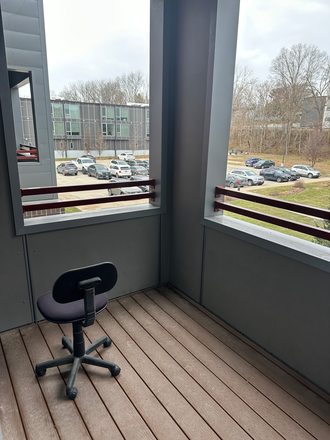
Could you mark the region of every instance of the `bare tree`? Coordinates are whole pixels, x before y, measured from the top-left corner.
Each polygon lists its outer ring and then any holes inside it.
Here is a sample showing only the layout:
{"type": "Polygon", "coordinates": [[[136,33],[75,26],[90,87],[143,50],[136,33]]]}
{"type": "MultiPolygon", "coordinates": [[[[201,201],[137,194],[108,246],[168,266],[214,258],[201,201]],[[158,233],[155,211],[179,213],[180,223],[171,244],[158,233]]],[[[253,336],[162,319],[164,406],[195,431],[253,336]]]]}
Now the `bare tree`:
{"type": "Polygon", "coordinates": [[[63,140],[56,140],[56,148],[59,152],[60,151],[61,156],[67,158],[67,156],[68,146],[67,141],[63,140]]]}
{"type": "Polygon", "coordinates": [[[311,161],[312,168],[318,160],[319,161],[324,158],[329,154],[329,145],[327,141],[327,137],[325,133],[317,128],[314,128],[310,133],[305,145],[305,148],[303,154],[305,158],[311,161]]]}
{"type": "Polygon", "coordinates": [[[90,152],[91,146],[91,131],[89,125],[85,124],[84,134],[83,143],[83,147],[84,151],[88,154],[90,152]]]}
{"type": "Polygon", "coordinates": [[[131,72],[127,74],[123,74],[116,79],[119,81],[121,90],[124,95],[126,103],[131,102],[148,103],[147,96],[149,87],[148,86],[148,82],[145,76],[139,71],[131,72]]]}
{"type": "Polygon", "coordinates": [[[99,126],[98,131],[96,138],[95,144],[95,148],[98,152],[100,159],[102,155],[102,153],[106,148],[106,144],[104,140],[103,135],[100,128],[99,126]]]}
{"type": "Polygon", "coordinates": [[[141,149],[142,145],[142,135],[141,130],[142,130],[141,126],[139,126],[135,124],[130,134],[130,141],[129,146],[131,151],[132,149],[133,153],[135,150],[141,149]]]}

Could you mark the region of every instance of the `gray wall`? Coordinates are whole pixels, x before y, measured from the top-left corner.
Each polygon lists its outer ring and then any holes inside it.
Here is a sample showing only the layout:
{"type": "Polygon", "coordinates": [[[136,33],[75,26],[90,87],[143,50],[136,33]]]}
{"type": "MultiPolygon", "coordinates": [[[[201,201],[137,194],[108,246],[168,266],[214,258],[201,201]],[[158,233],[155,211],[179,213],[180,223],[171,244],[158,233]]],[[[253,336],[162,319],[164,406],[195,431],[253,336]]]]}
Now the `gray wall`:
{"type": "MultiPolygon", "coordinates": [[[[212,0],[179,0],[178,5],[175,86],[174,142],[172,167],[173,173],[171,207],[170,263],[169,282],[191,298],[197,301],[233,327],[325,390],[330,394],[330,319],[329,273],[243,241],[202,226],[200,211],[203,183],[202,156],[203,138],[207,136],[207,106],[207,55],[212,48],[212,40],[210,36],[210,16],[216,2],[212,0]]],[[[222,177],[219,170],[219,185],[222,177]]]]}

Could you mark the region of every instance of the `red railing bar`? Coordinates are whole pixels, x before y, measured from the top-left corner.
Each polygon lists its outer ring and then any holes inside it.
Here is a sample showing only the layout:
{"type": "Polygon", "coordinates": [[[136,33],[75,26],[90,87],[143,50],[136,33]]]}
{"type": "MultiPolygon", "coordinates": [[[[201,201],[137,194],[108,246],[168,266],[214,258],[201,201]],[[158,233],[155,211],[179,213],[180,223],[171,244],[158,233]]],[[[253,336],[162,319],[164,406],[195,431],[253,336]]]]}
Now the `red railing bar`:
{"type": "Polygon", "coordinates": [[[330,240],[330,231],[320,228],[315,227],[292,221],[269,215],[244,208],[226,203],[221,201],[214,201],[214,209],[217,211],[221,210],[225,210],[251,218],[252,218],[269,223],[289,229],[299,232],[314,236],[323,239],[330,240]]]}
{"type": "Polygon", "coordinates": [[[92,190],[126,187],[139,186],[148,186],[155,187],[155,179],[148,180],[136,181],[110,183],[96,184],[61,186],[38,187],[32,188],[21,188],[21,197],[25,196],[45,194],[61,193],[70,192],[74,192],[92,190]]]}
{"type": "Polygon", "coordinates": [[[38,160],[38,156],[32,155],[30,156],[17,156],[17,160],[29,160],[33,159],[38,160]]]}
{"type": "Polygon", "coordinates": [[[50,202],[28,203],[22,203],[23,212],[35,211],[39,211],[48,209],[65,208],[65,207],[78,206],[98,204],[121,201],[138,200],[147,198],[153,201],[155,198],[155,192],[143,192],[143,193],[128,195],[111,196],[107,197],[84,199],[79,199],[63,201],[50,202]]]}
{"type": "Polygon", "coordinates": [[[38,152],[38,150],[34,148],[29,149],[31,150],[16,150],[17,153],[30,154],[28,153],[37,154],[38,152]]]}
{"type": "Polygon", "coordinates": [[[326,219],[330,219],[330,210],[329,210],[302,205],[297,203],[280,200],[254,194],[232,190],[227,189],[221,186],[217,186],[215,192],[215,198],[219,197],[223,194],[240,199],[257,203],[287,210],[319,218],[326,219]]]}

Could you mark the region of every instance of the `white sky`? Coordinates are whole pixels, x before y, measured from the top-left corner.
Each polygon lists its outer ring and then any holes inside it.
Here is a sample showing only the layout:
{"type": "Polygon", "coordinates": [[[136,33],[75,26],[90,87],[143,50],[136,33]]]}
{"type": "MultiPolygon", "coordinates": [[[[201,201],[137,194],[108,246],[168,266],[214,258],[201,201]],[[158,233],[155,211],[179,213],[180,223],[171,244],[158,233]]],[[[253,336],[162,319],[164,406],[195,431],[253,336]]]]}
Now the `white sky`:
{"type": "MultiPolygon", "coordinates": [[[[110,78],[137,69],[148,75],[149,65],[149,10],[150,0],[43,0],[45,17],[48,64],[51,90],[58,92],[71,81],[110,78]]],[[[282,47],[287,47],[299,43],[314,44],[330,54],[330,0],[241,0],[237,56],[237,62],[250,67],[256,76],[263,80],[267,78],[271,61],[279,52],[282,47]]]]}

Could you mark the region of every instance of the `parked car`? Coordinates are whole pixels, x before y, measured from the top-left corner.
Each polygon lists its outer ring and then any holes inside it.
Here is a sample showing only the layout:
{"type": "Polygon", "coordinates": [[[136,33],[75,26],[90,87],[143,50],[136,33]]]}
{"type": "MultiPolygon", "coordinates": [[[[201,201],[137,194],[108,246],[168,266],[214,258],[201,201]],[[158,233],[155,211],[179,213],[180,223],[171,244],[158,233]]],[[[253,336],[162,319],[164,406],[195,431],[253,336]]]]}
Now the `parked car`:
{"type": "Polygon", "coordinates": [[[96,177],[98,179],[110,179],[111,177],[110,171],[109,170],[105,165],[99,164],[95,164],[88,167],[87,172],[88,176],[92,177],[96,177]]]}
{"type": "Polygon", "coordinates": [[[139,166],[132,166],[131,169],[132,175],[148,175],[148,170],[146,168],[139,166]]]}
{"type": "Polygon", "coordinates": [[[260,160],[262,159],[255,157],[251,157],[247,159],[246,158],[245,165],[247,166],[251,166],[251,168],[254,164],[255,163],[259,161],[260,160]]]}
{"type": "Polygon", "coordinates": [[[90,154],[86,154],[88,155],[83,155],[79,157],[82,158],[87,158],[93,160],[95,163],[96,161],[95,157],[90,154]]]}
{"type": "Polygon", "coordinates": [[[148,192],[149,190],[149,186],[145,185],[141,185],[140,182],[142,183],[143,181],[148,180],[149,180],[149,178],[148,176],[132,175],[130,178],[130,180],[138,181],[137,184],[142,191],[144,192],[148,192]]]}
{"type": "Polygon", "coordinates": [[[130,167],[134,166],[138,166],[138,163],[134,160],[127,160],[126,162],[130,167]]]}
{"type": "Polygon", "coordinates": [[[123,160],[114,159],[110,161],[110,165],[109,166],[112,164],[117,165],[125,165],[123,166],[127,165],[127,162],[123,160]]]}
{"type": "Polygon", "coordinates": [[[321,176],[321,173],[313,168],[313,167],[305,165],[294,165],[291,169],[295,171],[301,176],[311,178],[317,178],[321,176]]]}
{"type": "Polygon", "coordinates": [[[289,179],[292,181],[294,181],[300,178],[300,176],[295,170],[291,170],[290,168],[279,166],[274,166],[276,167],[271,167],[277,170],[282,171],[286,173],[290,174],[291,178],[289,179]]]}
{"type": "Polygon", "coordinates": [[[78,169],[76,165],[74,163],[70,162],[61,162],[57,167],[57,173],[61,173],[64,175],[77,175],[78,173],[78,169]]]}
{"type": "Polygon", "coordinates": [[[149,167],[149,160],[145,159],[147,160],[142,160],[142,166],[150,168],[149,167]]]}
{"type": "Polygon", "coordinates": [[[95,163],[94,160],[87,158],[78,158],[77,160],[73,160],[72,163],[73,163],[77,166],[78,170],[82,171],[83,175],[87,173],[87,168],[91,165],[95,163]]]}
{"type": "Polygon", "coordinates": [[[110,170],[111,176],[114,176],[118,178],[121,177],[130,177],[132,174],[131,170],[128,164],[122,165],[120,165],[110,164],[110,170]]]}
{"type": "Polygon", "coordinates": [[[283,182],[287,182],[291,180],[291,174],[280,169],[276,169],[275,167],[269,167],[271,168],[262,169],[259,174],[263,176],[265,180],[268,180],[277,181],[278,183],[283,182]]]}
{"type": "Polygon", "coordinates": [[[238,188],[243,187],[248,185],[248,181],[246,177],[242,176],[232,175],[234,174],[228,174],[226,177],[225,186],[227,186],[231,188],[238,188]]]}
{"type": "Polygon", "coordinates": [[[252,165],[254,166],[252,167],[257,168],[268,168],[274,166],[275,166],[275,162],[271,160],[260,160],[252,165]]]}
{"type": "MultiPolygon", "coordinates": [[[[108,191],[109,196],[116,195],[127,194],[131,195],[132,194],[138,194],[143,192],[142,189],[137,186],[132,186],[134,187],[113,188],[109,188],[108,191]]],[[[124,179],[117,179],[113,178],[109,181],[112,182],[127,182],[130,180],[124,179]]]]}
{"type": "Polygon", "coordinates": [[[229,174],[234,174],[234,175],[246,177],[248,181],[248,186],[257,185],[262,185],[264,182],[264,178],[261,176],[255,173],[254,171],[250,170],[232,169],[229,174]]]}
{"type": "Polygon", "coordinates": [[[118,158],[120,160],[134,160],[134,155],[131,153],[124,152],[120,154],[119,153],[118,158]]]}

